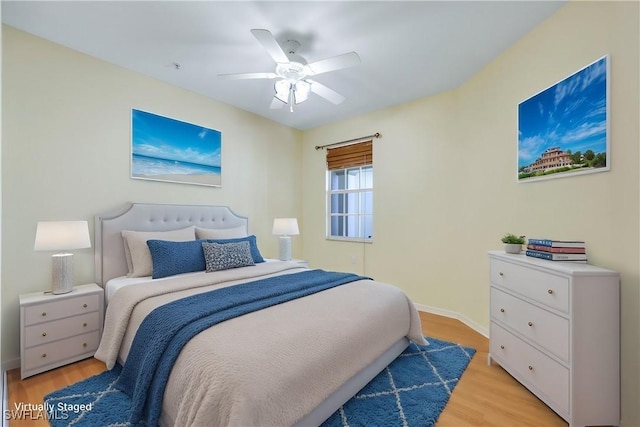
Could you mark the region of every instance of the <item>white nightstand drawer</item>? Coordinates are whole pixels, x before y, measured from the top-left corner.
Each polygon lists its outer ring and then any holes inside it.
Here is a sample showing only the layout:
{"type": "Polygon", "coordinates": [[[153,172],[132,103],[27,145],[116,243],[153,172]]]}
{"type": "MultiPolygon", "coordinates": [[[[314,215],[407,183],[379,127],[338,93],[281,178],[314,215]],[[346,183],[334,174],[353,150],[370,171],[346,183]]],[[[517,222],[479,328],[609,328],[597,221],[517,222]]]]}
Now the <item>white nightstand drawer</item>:
{"type": "Polygon", "coordinates": [[[100,329],[100,313],[96,311],[82,315],[64,318],[58,320],[29,326],[25,328],[25,347],[27,348],[58,340],[100,329]]]}
{"type": "Polygon", "coordinates": [[[100,310],[101,299],[99,294],[93,294],[91,295],[82,295],[62,300],[53,300],[50,302],[43,302],[35,305],[25,307],[25,325],[30,325],[42,322],[46,322],[80,314],[100,310]]]}
{"type": "Polygon", "coordinates": [[[523,295],[546,305],[552,308],[568,313],[569,311],[569,279],[564,277],[531,268],[525,269],[515,264],[506,262],[500,260],[492,259],[490,265],[492,283],[523,295]]]}
{"type": "Polygon", "coordinates": [[[523,300],[514,297],[492,286],[490,291],[491,305],[491,319],[500,322],[553,353],[564,361],[569,362],[569,320],[535,306],[523,300]]]}
{"type": "Polygon", "coordinates": [[[510,368],[516,378],[529,388],[535,388],[552,400],[561,412],[561,416],[566,417],[569,412],[569,370],[564,366],[550,358],[502,328],[496,322],[491,322],[490,329],[490,349],[492,357],[506,368],[510,368]]]}
{"type": "Polygon", "coordinates": [[[24,354],[23,369],[28,371],[46,365],[52,364],[84,354],[88,357],[94,353],[98,346],[101,332],[97,330],[92,332],[57,341],[26,349],[24,354]]]}
{"type": "Polygon", "coordinates": [[[72,292],[61,294],[54,294],[43,292],[26,293],[19,296],[20,308],[20,323],[21,377],[23,379],[32,375],[89,357],[93,356],[98,346],[102,331],[104,314],[103,289],[94,283],[75,286],[72,292]]]}

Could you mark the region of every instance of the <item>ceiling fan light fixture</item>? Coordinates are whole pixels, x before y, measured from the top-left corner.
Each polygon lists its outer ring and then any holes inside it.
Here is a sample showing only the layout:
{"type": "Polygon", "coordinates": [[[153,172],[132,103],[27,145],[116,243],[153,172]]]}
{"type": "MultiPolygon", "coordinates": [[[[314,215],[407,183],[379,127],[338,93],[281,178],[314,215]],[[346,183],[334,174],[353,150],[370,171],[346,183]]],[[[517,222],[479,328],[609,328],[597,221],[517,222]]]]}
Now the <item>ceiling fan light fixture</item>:
{"type": "Polygon", "coordinates": [[[275,83],[275,98],[276,98],[285,104],[289,102],[289,98],[291,89],[291,84],[286,80],[280,80],[275,83]]]}
{"type": "Polygon", "coordinates": [[[300,104],[308,99],[311,87],[311,84],[305,81],[299,81],[293,85],[294,99],[296,104],[300,104]]]}

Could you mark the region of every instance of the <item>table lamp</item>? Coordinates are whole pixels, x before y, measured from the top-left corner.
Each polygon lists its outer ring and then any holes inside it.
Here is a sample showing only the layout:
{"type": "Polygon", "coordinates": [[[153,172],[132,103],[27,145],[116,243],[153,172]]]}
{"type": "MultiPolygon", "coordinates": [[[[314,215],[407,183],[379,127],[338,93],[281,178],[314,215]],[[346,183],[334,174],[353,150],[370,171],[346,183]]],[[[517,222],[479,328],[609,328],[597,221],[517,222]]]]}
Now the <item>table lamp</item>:
{"type": "Polygon", "coordinates": [[[299,230],[297,220],[296,218],[275,218],[274,221],[272,234],[280,236],[279,241],[279,259],[283,261],[287,261],[291,260],[291,238],[290,236],[299,234],[299,230]]]}
{"type": "MultiPolygon", "coordinates": [[[[76,249],[90,248],[91,245],[87,221],[40,221],[37,226],[34,248],[35,251],[65,251],[76,249]]],[[[73,291],[73,253],[61,252],[52,255],[52,294],[63,294],[73,291]]]]}

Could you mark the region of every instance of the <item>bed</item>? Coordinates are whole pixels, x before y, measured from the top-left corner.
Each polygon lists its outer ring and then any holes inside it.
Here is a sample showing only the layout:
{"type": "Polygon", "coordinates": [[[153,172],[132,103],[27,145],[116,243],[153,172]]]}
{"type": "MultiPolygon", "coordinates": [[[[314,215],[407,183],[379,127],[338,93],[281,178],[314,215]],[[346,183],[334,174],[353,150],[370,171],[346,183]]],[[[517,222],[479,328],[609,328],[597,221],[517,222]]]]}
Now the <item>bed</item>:
{"type": "MultiPolygon", "coordinates": [[[[347,283],[289,301],[275,304],[219,323],[196,334],[181,350],[170,371],[159,405],[158,426],[215,425],[308,426],[319,425],[401,353],[410,341],[425,344],[417,312],[408,297],[395,286],[358,277],[347,283]]],[[[96,282],[105,288],[107,307],[104,332],[96,357],[111,369],[116,363],[134,365],[138,329],[157,307],[175,305],[186,300],[200,300],[214,291],[230,294],[258,283],[293,282],[294,277],[301,279],[317,273],[297,263],[269,260],[242,267],[213,271],[180,271],[155,279],[147,276],[131,277],[133,253],[127,254],[123,236],[132,231],[168,247],[191,247],[195,244],[183,236],[180,243],[164,242],[162,233],[193,228],[222,238],[214,239],[216,248],[237,246],[224,244],[236,241],[235,235],[242,234],[241,250],[248,248],[248,220],[224,206],[174,205],[128,203],[123,208],[95,217],[95,262],[96,282]]],[[[152,251],[152,263],[160,259],[152,251]]],[[[258,245],[254,238],[251,252],[258,245]]],[[[152,266],[154,275],[159,261],[152,266]]],[[[193,241],[203,241],[197,234],[193,241]]]]}

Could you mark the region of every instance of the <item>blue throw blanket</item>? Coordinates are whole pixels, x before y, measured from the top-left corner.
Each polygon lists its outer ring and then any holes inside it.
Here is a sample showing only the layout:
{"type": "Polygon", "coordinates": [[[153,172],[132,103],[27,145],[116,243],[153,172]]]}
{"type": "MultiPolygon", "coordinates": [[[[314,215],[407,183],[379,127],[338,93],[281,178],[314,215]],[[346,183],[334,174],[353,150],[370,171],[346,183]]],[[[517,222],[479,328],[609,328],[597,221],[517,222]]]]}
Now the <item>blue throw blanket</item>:
{"type": "Polygon", "coordinates": [[[299,273],[287,274],[229,287],[187,297],[156,308],[145,318],[137,332],[125,365],[115,387],[123,391],[131,397],[132,403],[130,422],[135,425],[144,418],[148,426],[156,426],[160,415],[165,388],[173,365],[182,349],[190,339],[202,331],[216,324],[232,318],[351,282],[367,278],[349,273],[328,272],[321,270],[312,270],[299,273]]]}

